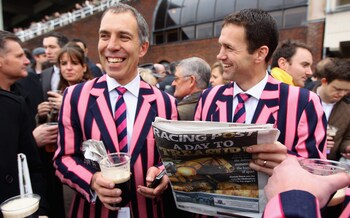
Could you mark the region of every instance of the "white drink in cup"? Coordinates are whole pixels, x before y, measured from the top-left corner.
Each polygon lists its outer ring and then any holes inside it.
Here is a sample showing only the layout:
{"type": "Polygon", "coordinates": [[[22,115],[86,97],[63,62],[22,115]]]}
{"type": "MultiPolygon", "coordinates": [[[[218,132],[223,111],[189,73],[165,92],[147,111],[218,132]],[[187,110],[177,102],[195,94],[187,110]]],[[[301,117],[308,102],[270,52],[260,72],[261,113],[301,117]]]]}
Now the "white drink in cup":
{"type": "Polygon", "coordinates": [[[122,201],[118,204],[112,204],[113,207],[123,207],[125,206],[129,203],[130,199],[129,197],[130,193],[130,155],[126,153],[111,153],[101,160],[99,164],[101,169],[102,177],[106,178],[113,181],[115,183],[115,187],[121,189],[122,191],[122,196],[121,194],[122,201]]]}
{"type": "Polygon", "coordinates": [[[0,205],[2,213],[4,217],[5,218],[22,218],[27,217],[35,213],[38,209],[39,208],[40,196],[36,194],[26,194],[24,195],[20,195],[10,198],[5,201],[0,205]]]}
{"type": "MultiPolygon", "coordinates": [[[[350,173],[350,165],[346,163],[324,159],[314,159],[310,158],[312,159],[305,159],[299,160],[300,165],[306,170],[311,173],[318,175],[324,176],[331,175],[337,173],[343,172],[350,173]]],[[[346,187],[342,188],[344,189],[339,189],[330,201],[327,206],[332,207],[337,205],[341,205],[345,198],[345,189],[346,187]]]]}

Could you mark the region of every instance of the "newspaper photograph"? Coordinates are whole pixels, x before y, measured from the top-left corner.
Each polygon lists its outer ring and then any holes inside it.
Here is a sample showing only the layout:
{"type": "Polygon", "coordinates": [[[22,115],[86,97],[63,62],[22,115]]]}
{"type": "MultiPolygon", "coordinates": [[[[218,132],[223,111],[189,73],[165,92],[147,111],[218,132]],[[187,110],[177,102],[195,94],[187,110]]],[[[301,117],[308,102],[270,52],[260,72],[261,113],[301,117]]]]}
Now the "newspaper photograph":
{"type": "Polygon", "coordinates": [[[245,151],[246,147],[256,144],[268,143],[272,143],[276,141],[279,135],[279,130],[268,124],[243,124],[197,121],[174,121],[157,118],[153,124],[154,133],[158,150],[160,154],[170,181],[176,204],[179,209],[195,213],[223,217],[261,217],[266,201],[263,189],[267,182],[267,175],[263,173],[259,173],[253,170],[248,166],[251,159],[251,155],[245,151]]]}

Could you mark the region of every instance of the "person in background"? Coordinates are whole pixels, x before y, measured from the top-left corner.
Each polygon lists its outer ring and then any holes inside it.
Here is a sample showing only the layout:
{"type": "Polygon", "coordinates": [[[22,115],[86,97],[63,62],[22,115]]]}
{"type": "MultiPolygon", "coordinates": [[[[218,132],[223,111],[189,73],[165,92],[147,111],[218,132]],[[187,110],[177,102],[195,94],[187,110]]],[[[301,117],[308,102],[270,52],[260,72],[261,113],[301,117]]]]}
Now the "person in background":
{"type": "MultiPolygon", "coordinates": [[[[68,43],[68,38],[62,34],[58,32],[50,32],[43,37],[43,41],[42,42],[45,49],[45,52],[48,60],[53,66],[44,70],[41,75],[41,79],[43,90],[44,98],[45,102],[48,98],[48,93],[46,92],[53,90],[58,90],[58,86],[60,77],[60,74],[59,69],[57,65],[57,55],[60,50],[64,45],[68,43]]],[[[52,96],[56,97],[54,96],[58,97],[60,96],[54,95],[52,96]]]]}
{"type": "Polygon", "coordinates": [[[117,217],[121,208],[115,207],[109,204],[121,202],[121,194],[124,190],[115,187],[114,182],[102,177],[101,172],[84,161],[84,155],[81,149],[83,142],[90,139],[102,141],[108,153],[124,151],[131,155],[130,197],[131,201],[122,209],[126,214],[129,210],[131,217],[163,217],[167,207],[174,208],[174,204],[169,204],[174,199],[171,195],[167,197],[169,180],[166,175],[155,189],[147,187],[164,168],[155,145],[152,123],[157,116],[167,119],[177,119],[176,101],[173,97],[141,80],[137,70],[139,61],[147,52],[149,45],[149,29],[147,23],[139,12],[127,4],[117,3],[106,10],[102,16],[99,31],[98,49],[101,63],[106,72],[104,76],[69,87],[65,91],[59,121],[59,133],[58,148],[55,153],[54,162],[56,169],[56,175],[78,193],[73,197],[69,217],[117,217]],[[118,109],[125,108],[125,117],[120,119],[118,109]],[[119,126],[120,120],[124,124],[119,126]],[[124,127],[123,131],[118,127],[124,127]]]}
{"type": "Polygon", "coordinates": [[[220,49],[217,59],[223,63],[224,69],[224,78],[230,80],[229,84],[213,87],[204,91],[198,103],[195,115],[195,120],[247,123],[255,124],[272,124],[281,131],[277,143],[254,145],[249,147],[245,150],[253,155],[249,166],[254,170],[271,175],[273,168],[286,158],[287,154],[310,158],[325,158],[326,150],[326,120],[321,103],[317,95],[307,90],[281,83],[270,76],[267,71],[267,66],[270,58],[278,43],[278,29],[275,20],[266,12],[259,9],[244,9],[236,13],[233,13],[225,17],[219,39],[220,49]]]}
{"type": "Polygon", "coordinates": [[[350,158],[350,116],[346,116],[350,113],[350,101],[345,97],[350,90],[350,59],[340,58],[332,58],[323,65],[323,70],[320,76],[320,81],[314,86],[313,91],[320,97],[324,111],[325,112],[329,127],[327,131],[331,133],[335,127],[336,131],[335,135],[327,134],[327,147],[329,151],[326,158],[338,161],[341,157],[350,158]]]}
{"type": "Polygon", "coordinates": [[[140,67],[139,66],[138,71],[142,79],[149,84],[153,86],[156,86],[157,82],[157,80],[152,73],[152,70],[151,70],[147,68],[144,68],[140,67]]]}
{"type": "MultiPolygon", "coordinates": [[[[58,64],[60,71],[60,82],[58,88],[63,93],[65,89],[69,86],[73,85],[90,80],[94,77],[93,76],[89,69],[88,64],[85,57],[84,52],[81,48],[73,43],[72,44],[68,43],[66,46],[61,49],[58,55],[58,64]]],[[[61,104],[59,104],[60,109],[61,104]]]]}
{"type": "Polygon", "coordinates": [[[211,74],[209,82],[212,87],[214,86],[226,84],[230,81],[224,79],[223,76],[223,66],[221,62],[217,61],[211,67],[211,74]]]}
{"type": "MultiPolygon", "coordinates": [[[[339,189],[343,188],[350,185],[350,178],[349,174],[344,172],[326,176],[315,175],[303,169],[298,162],[297,158],[290,156],[283,161],[280,165],[275,168],[272,175],[269,179],[267,184],[264,188],[268,202],[264,210],[263,218],[278,218],[283,217],[306,218],[314,217],[317,218],[321,218],[321,210],[328,202],[331,195],[339,189]]],[[[350,204],[346,204],[340,217],[350,217],[350,204]]]]}
{"type": "Polygon", "coordinates": [[[278,47],[273,55],[271,65],[271,75],[276,79],[290,85],[301,87],[305,87],[305,82],[308,78],[312,76],[312,72],[311,68],[313,61],[311,49],[303,43],[296,41],[286,40],[278,47]]]}
{"type": "Polygon", "coordinates": [[[13,86],[18,79],[26,77],[27,75],[26,67],[29,65],[29,61],[26,57],[19,38],[12,33],[0,30],[0,119],[0,135],[1,139],[0,144],[0,152],[1,156],[0,160],[0,203],[10,198],[20,194],[18,173],[17,156],[18,153],[24,153],[27,158],[33,192],[41,196],[40,204],[39,215],[44,216],[48,215],[48,208],[46,196],[47,192],[43,165],[40,160],[36,144],[31,131],[32,127],[32,123],[30,113],[23,97],[13,92],[13,86]]]}
{"type": "Polygon", "coordinates": [[[196,57],[192,57],[180,61],[176,67],[175,78],[172,84],[175,88],[174,97],[180,100],[177,107],[179,114],[179,120],[193,120],[193,116],[195,111],[195,108],[202,91],[208,87],[210,75],[210,67],[207,62],[200,58],[196,57]]]}
{"type": "Polygon", "coordinates": [[[84,53],[88,67],[89,68],[91,73],[92,73],[93,77],[99,77],[103,75],[103,74],[100,68],[88,58],[88,49],[86,44],[83,40],[76,38],[75,38],[71,40],[71,41],[76,43],[84,52],[84,53]]]}
{"type": "Polygon", "coordinates": [[[40,78],[41,78],[41,74],[42,72],[45,68],[44,65],[46,61],[47,63],[47,57],[45,51],[46,50],[42,47],[38,47],[34,49],[33,48],[32,54],[34,59],[34,63],[28,68],[29,70],[30,71],[34,73],[40,78]]]}

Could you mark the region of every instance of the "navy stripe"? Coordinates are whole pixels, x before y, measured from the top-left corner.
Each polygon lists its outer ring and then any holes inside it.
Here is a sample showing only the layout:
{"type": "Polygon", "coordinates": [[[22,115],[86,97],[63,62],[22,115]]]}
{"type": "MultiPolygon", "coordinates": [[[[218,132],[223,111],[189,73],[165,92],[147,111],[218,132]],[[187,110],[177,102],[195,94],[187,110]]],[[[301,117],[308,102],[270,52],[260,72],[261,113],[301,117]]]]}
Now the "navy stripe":
{"type": "MultiPolygon", "coordinates": [[[[287,129],[286,122],[287,110],[289,102],[288,103],[289,87],[287,84],[281,83],[280,84],[280,91],[279,96],[284,96],[280,98],[278,116],[277,127],[280,131],[280,135],[278,139],[278,141],[282,143],[283,144],[285,144],[286,138],[286,134],[287,132],[286,127],[287,129]]],[[[297,104],[297,102],[292,102],[292,104],[297,104]]],[[[293,146],[294,151],[292,152],[296,152],[293,146]]]]}
{"type": "Polygon", "coordinates": [[[308,192],[296,190],[291,190],[293,191],[289,191],[281,193],[280,196],[281,204],[286,218],[297,217],[302,217],[315,218],[317,217],[317,213],[316,200],[314,196],[308,192]]]}

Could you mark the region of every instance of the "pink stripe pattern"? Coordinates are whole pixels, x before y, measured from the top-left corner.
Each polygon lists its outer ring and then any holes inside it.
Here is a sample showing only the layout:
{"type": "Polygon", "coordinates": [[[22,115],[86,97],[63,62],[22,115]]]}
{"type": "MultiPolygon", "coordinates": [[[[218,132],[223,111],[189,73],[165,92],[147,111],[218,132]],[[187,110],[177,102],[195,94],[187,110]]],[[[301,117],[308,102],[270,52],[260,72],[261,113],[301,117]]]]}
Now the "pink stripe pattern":
{"type": "Polygon", "coordinates": [[[124,100],[123,95],[127,90],[126,88],[122,87],[117,87],[116,89],[119,95],[116,102],[115,113],[115,120],[117,128],[119,147],[119,151],[123,152],[127,152],[127,129],[126,110],[126,105],[124,100]]]}
{"type": "Polygon", "coordinates": [[[250,95],[243,93],[241,93],[237,95],[238,103],[236,108],[234,114],[233,122],[240,123],[245,123],[246,119],[246,112],[244,104],[250,97],[250,95]]]}

